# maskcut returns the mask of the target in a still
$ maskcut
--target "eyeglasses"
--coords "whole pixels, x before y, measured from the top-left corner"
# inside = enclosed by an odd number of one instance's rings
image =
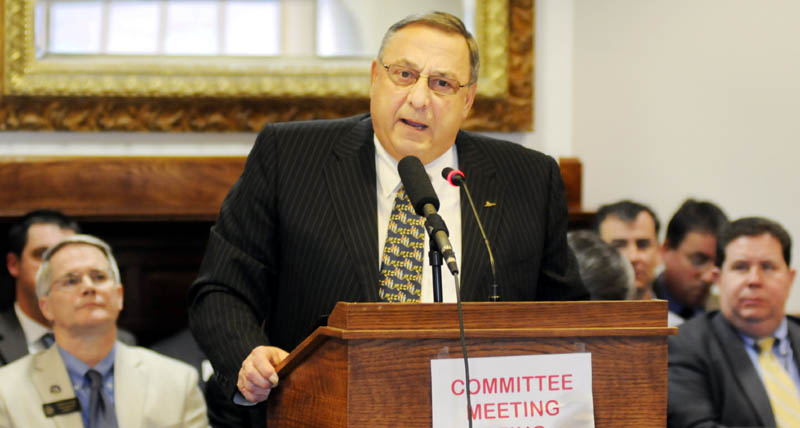
[[[428,87],[433,91],[439,94],[446,95],[453,95],[468,84],[460,84],[457,80],[441,76],[423,76],[417,71],[407,67],[398,64],[386,65],[380,62],[383,68],[385,68],[390,79],[396,85],[402,87],[407,87],[416,83],[420,77],[426,77],[428,82]]]
[[[84,278],[88,278],[92,286],[97,287],[102,287],[110,285],[114,283],[114,278],[110,271],[99,269],[92,269],[84,273],[74,272],[70,272],[53,282],[52,289],[69,290],[73,290],[77,289],[79,285],[83,283]]]

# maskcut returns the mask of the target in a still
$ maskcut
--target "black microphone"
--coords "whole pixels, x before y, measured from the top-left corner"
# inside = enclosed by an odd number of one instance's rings
[[[499,301],[498,287],[496,277],[496,271],[494,258],[489,241],[481,222],[477,211],[467,185],[465,176],[463,172],[446,166],[442,171],[442,177],[452,185],[456,187],[462,187],[465,191],[475,219],[486,246],[489,258],[492,276],[492,295],[488,297],[492,301]]]
[[[407,156],[398,162],[398,171],[405,190],[417,214],[426,218],[425,225],[438,248],[450,271],[454,276],[459,272],[454,252],[448,238],[448,232],[444,222],[438,214],[439,201],[428,176],[421,161],[416,156]]]

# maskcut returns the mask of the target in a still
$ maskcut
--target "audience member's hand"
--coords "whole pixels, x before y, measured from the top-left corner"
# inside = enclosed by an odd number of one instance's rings
[[[270,346],[258,346],[252,351],[244,361],[238,375],[237,387],[247,401],[256,403],[261,402],[267,399],[272,388],[278,385],[278,376],[274,366],[288,356],[287,352],[279,348]]]

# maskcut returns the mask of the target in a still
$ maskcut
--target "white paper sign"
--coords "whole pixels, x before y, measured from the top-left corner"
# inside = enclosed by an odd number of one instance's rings
[[[473,428],[594,428],[592,386],[591,353],[571,353],[539,355],[478,358],[469,358],[471,402],[473,413]],[[467,405],[463,359],[431,359],[432,401],[433,428],[468,428]]]

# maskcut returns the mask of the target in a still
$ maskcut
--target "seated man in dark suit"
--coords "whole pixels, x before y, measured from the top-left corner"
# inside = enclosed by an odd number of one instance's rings
[[[669,301],[670,325],[677,325],[705,311],[705,304],[712,286],[717,280],[718,270],[715,265],[716,257],[716,247],[718,235],[727,222],[727,218],[720,208],[710,202],[688,199],[681,206],[667,225],[666,235],[662,248],[662,257],[664,264],[664,270],[654,281],[654,290],[656,297]]]
[[[363,302],[432,301],[430,266],[421,259],[430,244],[402,186],[396,165],[410,154],[420,159],[440,201],[439,213],[448,226],[454,254],[461,263],[460,294],[464,300],[486,301],[492,293],[492,271],[481,234],[463,194],[440,177],[445,166],[464,171],[494,252],[500,295],[502,300],[574,300],[589,297],[577,273],[575,260],[566,243],[567,213],[563,184],[557,163],[551,157],[512,143],[460,130],[475,100],[479,65],[477,42],[457,17],[439,11],[398,21],[387,32],[370,71],[370,113],[339,120],[268,124],[258,137],[241,176],[224,201],[210,237],[198,278],[190,290],[190,327],[216,370],[211,382],[220,381],[224,397],[261,403],[279,379],[273,366],[287,355],[339,301]],[[444,286],[444,301],[455,302],[455,287]],[[452,285],[454,277],[444,269],[443,284]]]
[[[653,284],[656,274],[656,269],[661,260],[658,239],[660,223],[654,211],[648,207],[640,203],[628,200],[624,200],[602,206],[598,210],[595,217],[595,230],[603,240],[619,250],[630,262],[634,269],[636,290],[634,299],[653,299]]]
[[[762,218],[745,218],[733,222],[723,230],[718,241],[717,264],[722,266],[719,281],[721,310],[700,315],[681,325],[678,336],[669,337],[668,404],[668,428],[697,427],[800,427],[800,320],[785,314],[785,306],[796,271],[790,268],[791,240],[788,234],[778,223]]]
[[[56,211],[44,210],[36,210],[25,215],[9,229],[8,245],[9,251],[6,256],[6,266],[15,283],[15,301],[13,307],[0,313],[0,365],[9,363],[27,354],[43,350],[52,340],[47,337],[52,335],[51,326],[39,309],[35,288],[35,277],[41,261],[41,257],[48,248],[63,238],[79,232],[79,226],[75,221]]]
[[[52,328],[41,312],[35,290],[36,275],[42,256],[48,248],[63,238],[73,235],[80,231],[79,225],[72,219],[57,211],[49,210],[36,210],[25,215],[10,228],[8,240],[9,250],[6,256],[7,269],[15,281],[15,302],[13,308],[0,312],[0,366],[7,364],[27,354],[43,350],[52,343]],[[133,335],[128,332],[119,330],[120,340],[129,344],[136,344]]]

